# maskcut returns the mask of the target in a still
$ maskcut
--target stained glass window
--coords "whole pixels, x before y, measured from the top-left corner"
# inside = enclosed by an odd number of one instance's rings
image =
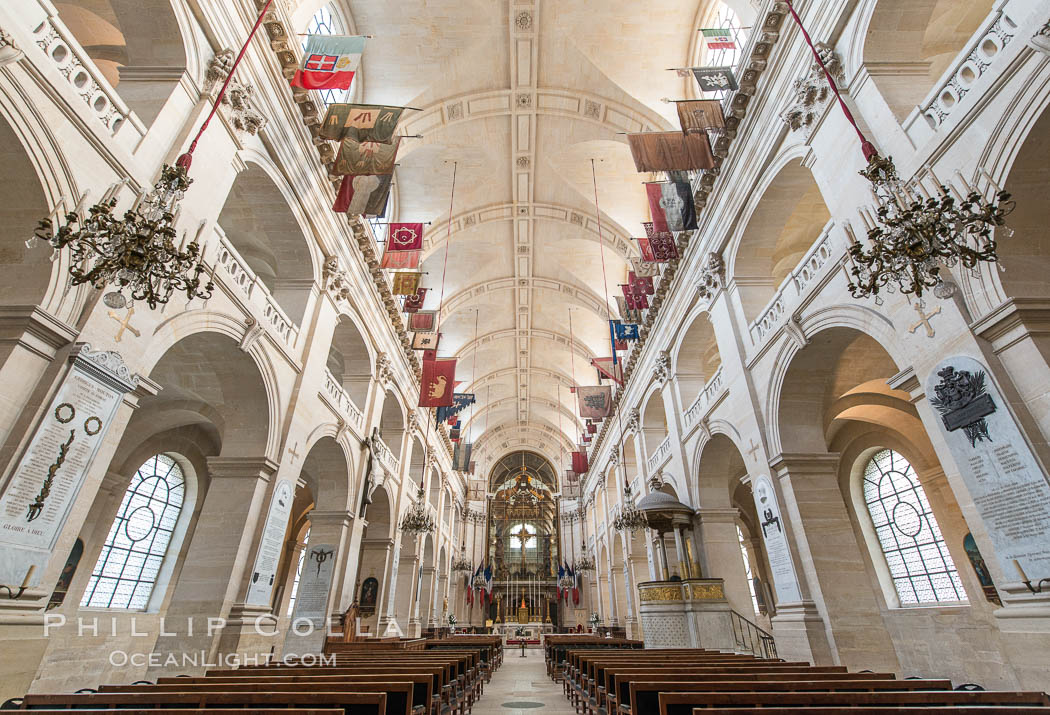
[[[294,579],[291,587],[287,613],[288,617],[292,614],[297,596],[297,592],[300,584],[302,570],[310,534],[310,529],[308,528],[303,539],[303,547],[300,552],[296,568]]]
[[[311,19],[306,30],[307,35],[342,35],[344,31],[338,17],[333,14],[328,4],[319,9]],[[345,101],[345,98],[338,96],[336,90],[318,90],[324,106],[341,101]],[[306,38],[303,38],[303,46],[305,50]],[[347,98],[350,94],[349,90],[344,93]]]
[[[182,509],[185,492],[185,475],[171,455],[159,454],[148,460],[138,469],[126,491],[82,598],[81,607],[88,607],[139,610],[146,609]]]
[[[866,465],[863,477],[863,495],[880,545],[901,604],[905,606],[947,602],[963,602],[967,600],[965,592],[926,495],[912,466],[898,453],[887,449],[876,453]]]

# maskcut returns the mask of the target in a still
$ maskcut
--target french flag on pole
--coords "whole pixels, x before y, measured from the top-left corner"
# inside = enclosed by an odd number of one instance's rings
[[[366,37],[360,36],[310,35],[307,41],[302,62],[292,80],[292,86],[308,89],[322,90],[349,89],[363,53]]]

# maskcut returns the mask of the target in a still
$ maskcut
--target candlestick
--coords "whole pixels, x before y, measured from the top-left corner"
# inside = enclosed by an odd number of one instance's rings
[[[1022,567],[1018,559],[1013,559],[1013,563],[1016,569],[1020,575],[1022,581],[1026,582],[1030,581]]]

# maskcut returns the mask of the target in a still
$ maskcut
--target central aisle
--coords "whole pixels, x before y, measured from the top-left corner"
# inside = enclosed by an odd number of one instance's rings
[[[541,648],[527,649],[525,658],[520,658],[520,649],[507,647],[505,651],[503,665],[493,676],[491,682],[486,685],[484,694],[473,709],[471,715],[539,715],[571,715],[573,711],[563,693],[562,686],[553,682],[546,674],[543,653]]]

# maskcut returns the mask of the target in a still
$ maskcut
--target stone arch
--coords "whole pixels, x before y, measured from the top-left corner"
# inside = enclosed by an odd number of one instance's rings
[[[406,435],[405,410],[398,395],[388,389],[384,395],[378,428],[383,441],[396,457],[400,456],[403,439]]]
[[[689,406],[721,366],[721,359],[714,329],[709,312],[698,309],[687,323],[688,327],[682,334],[677,348],[674,353],[673,369],[677,377],[680,394],[683,406]]]
[[[372,502],[367,508],[365,525],[362,532],[355,597],[360,601],[362,597],[362,587],[368,578],[375,578],[378,582],[375,610],[371,615],[362,614],[362,626],[368,628],[371,633],[376,633],[380,613],[384,612],[388,590],[387,586],[392,563],[394,522],[390,496],[384,485],[379,485],[372,494]]]
[[[641,423],[640,427],[642,432],[646,457],[647,459],[653,456],[656,450],[668,435],[668,428],[663,396],[660,388],[656,387],[644,402],[644,407],[641,414]]]
[[[402,630],[407,633],[410,627],[410,621],[414,620],[417,601],[420,597],[421,575],[419,571],[420,563],[419,537],[414,534],[402,532],[401,537],[401,547],[399,557],[396,593],[392,594],[394,601],[394,616]]]
[[[100,73],[147,127],[153,123],[187,70],[189,57],[196,49],[190,48],[171,0],[63,0],[55,3],[61,19],[92,60]]]
[[[303,463],[301,477],[314,494],[316,503],[325,511],[354,511],[351,502],[352,490],[350,486],[353,482],[350,465],[344,447],[332,436],[323,436],[310,446]]]
[[[887,104],[899,121],[903,122],[917,105],[922,102],[993,8],[994,0],[876,0],[867,25],[863,48],[863,63]]]
[[[756,320],[828,225],[831,215],[812,173],[801,161],[789,155],[784,157],[776,173],[765,187],[758,193],[743,229],[728,250],[731,257],[727,272],[736,287],[745,318],[749,324]]]
[[[343,388],[357,407],[361,410],[365,407],[374,371],[375,362],[372,349],[356,318],[344,313],[340,315],[334,331],[326,367],[333,377]]]
[[[38,222],[49,215],[51,207],[28,145],[24,140],[26,132],[7,120],[6,113],[0,119],[0,217],[2,224],[0,231],[0,306],[33,305],[44,302],[58,270],[65,267],[65,261],[51,261],[52,248],[42,243],[32,248],[26,246],[25,241],[32,237]]]
[[[260,287],[270,294],[290,321],[296,325],[302,324],[318,275],[316,249],[309,237],[308,222],[299,219],[293,194],[267,159],[253,155],[234,181],[218,219],[218,228],[240,259],[223,261],[241,286],[249,295]]]

